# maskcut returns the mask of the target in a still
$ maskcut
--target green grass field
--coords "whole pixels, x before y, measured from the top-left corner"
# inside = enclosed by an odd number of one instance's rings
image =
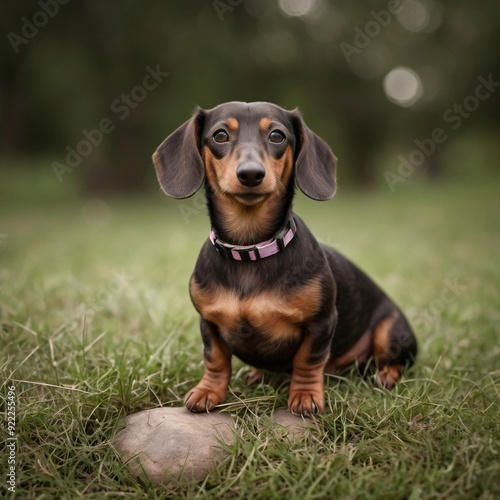
[[[203,368],[198,319],[188,297],[187,283],[199,249],[209,230],[200,198],[179,202],[169,201],[158,192],[146,198],[110,198],[93,201],[77,195],[70,179],[61,185],[52,179],[2,173],[0,220],[0,370],[2,418],[7,424],[8,401],[16,401],[15,450],[16,496],[20,498],[254,498],[320,499],[353,498],[500,498],[500,387],[499,302],[500,274],[497,251],[500,247],[498,178],[426,185],[400,184],[394,194],[385,186],[373,194],[341,189],[334,201],[322,204],[299,198],[295,207],[320,240],[337,247],[368,272],[398,302],[413,323],[419,342],[419,361],[392,393],[376,389],[353,373],[326,377],[327,413],[316,420],[308,438],[292,445],[271,430],[268,418],[273,408],[287,406],[287,376],[270,375],[261,386],[249,390],[244,383],[246,366],[235,361],[227,409],[236,417],[240,434],[231,452],[203,484],[155,489],[132,480],[108,443],[122,415],[146,408],[181,405],[185,392],[200,378]],[[9,451],[0,453],[1,491],[8,494],[7,473]],[[8,438],[6,425],[1,426],[3,439]]]

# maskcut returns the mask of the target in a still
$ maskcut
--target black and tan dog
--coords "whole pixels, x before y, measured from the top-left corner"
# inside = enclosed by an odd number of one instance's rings
[[[336,159],[326,143],[308,128],[297,111],[287,111],[273,104],[261,102],[250,103],[230,102],[208,110],[198,109],[193,117],[171,134],[159,147],[153,157],[161,187],[169,197],[188,198],[204,185],[212,230],[200,253],[190,284],[191,299],[201,318],[201,332],[204,345],[205,372],[201,380],[186,396],[185,403],[190,411],[208,411],[224,401],[231,375],[232,354],[256,368],[248,379],[257,380],[261,369],[292,372],[288,405],[292,413],[306,415],[324,411],[323,373],[339,370],[352,363],[358,363],[366,373],[374,369],[374,379],[382,386],[392,388],[401,375],[404,367],[413,363],[416,353],[416,342],[409,324],[397,306],[360,270],[336,251],[318,243],[301,219],[292,212],[295,183],[305,195],[315,200],[327,200],[335,194]]]

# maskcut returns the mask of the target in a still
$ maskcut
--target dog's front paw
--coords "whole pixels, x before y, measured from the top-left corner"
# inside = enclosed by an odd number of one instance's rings
[[[209,388],[198,385],[191,390],[185,397],[185,405],[188,410],[192,412],[208,412],[214,409],[219,404],[223,403],[225,398],[225,393],[221,394],[220,391],[213,390]]]
[[[312,390],[292,390],[289,395],[288,406],[289,411],[293,414],[308,417],[318,413],[324,413],[324,396],[322,390],[321,392]]]

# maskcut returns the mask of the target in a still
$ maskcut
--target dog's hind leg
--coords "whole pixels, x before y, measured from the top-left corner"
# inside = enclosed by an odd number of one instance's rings
[[[246,375],[245,380],[246,384],[251,387],[255,386],[262,382],[262,381],[264,377],[264,371],[260,370],[256,368],[252,368]]]
[[[375,369],[374,382],[388,389],[392,389],[400,378],[405,367],[412,365],[415,359],[417,351],[417,346],[415,338],[410,326],[405,318],[399,310],[395,310],[389,315],[380,320],[373,328],[372,346],[373,352],[373,361],[375,365]]]

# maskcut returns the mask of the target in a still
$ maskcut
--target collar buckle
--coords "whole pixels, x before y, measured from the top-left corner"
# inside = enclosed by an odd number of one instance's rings
[[[223,257],[227,259],[232,259],[231,251],[230,250],[225,244],[220,242],[220,241],[216,236],[212,241],[213,244],[218,253]]]

